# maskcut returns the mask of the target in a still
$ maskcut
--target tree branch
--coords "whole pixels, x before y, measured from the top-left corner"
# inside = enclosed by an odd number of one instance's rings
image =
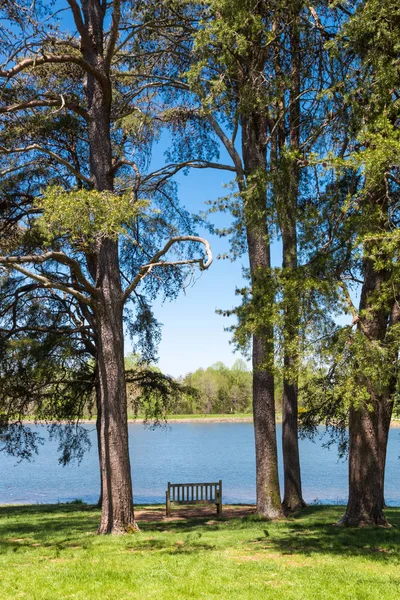
[[[231,172],[236,172],[236,168],[233,166],[220,163],[216,163],[200,159],[198,160],[195,159],[190,161],[184,161],[180,163],[173,163],[166,166],[158,170],[151,173],[142,179],[144,183],[158,176],[166,177],[170,177],[174,175],[181,170],[188,167],[193,168],[201,169],[210,168],[230,171]]]
[[[120,0],[114,0],[113,4],[112,23],[111,22],[110,36],[106,52],[105,61],[105,66],[108,72],[110,67],[116,44],[118,37],[119,31],[119,27],[121,12],[121,4]]]
[[[229,154],[235,166],[235,170],[240,181],[244,181],[244,171],[241,159],[232,142],[226,135],[223,130],[214,116],[211,112],[207,112],[207,117],[209,121],[215,132],[225,147]]]
[[[344,282],[345,281],[339,281],[338,283],[343,292],[346,304],[352,316],[352,321],[351,326],[355,325],[358,322],[359,318],[359,313],[352,300],[347,286]]]
[[[316,28],[318,29],[325,38],[329,40],[336,36],[332,34],[331,34],[327,31],[326,30],[321,23],[320,19],[317,12],[314,7],[310,5],[308,9],[312,16],[315,23]]]
[[[92,181],[72,166],[69,162],[50,150],[38,144],[32,144],[25,147],[10,149],[0,145],[0,152],[5,154],[9,154],[24,153],[36,150],[44,153],[48,155],[61,164],[68,168],[74,176],[83,181],[92,187]]]
[[[8,257],[0,256],[0,264],[11,267],[27,277],[42,284],[44,288],[51,289],[57,289],[73,296],[85,304],[90,305],[92,304],[92,300],[79,291],[58,282],[54,282],[49,279],[48,278],[23,267],[19,264],[12,263],[9,259],[14,257]]]
[[[24,59],[9,70],[0,69],[0,77],[10,79],[19,73],[30,67],[40,66],[44,64],[60,64],[71,63],[79,65],[82,69],[96,78],[103,86],[108,85],[108,79],[104,74],[96,69],[81,57],[74,55],[64,54],[66,55],[43,55],[38,57],[28,58]]]
[[[82,15],[81,10],[76,0],[67,0],[68,3],[71,9],[76,27],[81,38],[82,45],[89,49],[93,47],[91,38],[90,37],[87,28],[84,23]]]
[[[156,253],[151,260],[140,268],[139,272],[131,283],[126,289],[123,295],[123,304],[138,285],[151,271],[155,267],[177,266],[181,265],[198,264],[200,269],[201,270],[205,270],[212,264],[213,260],[210,244],[206,239],[196,236],[187,235],[189,236],[179,236],[171,238],[166,244],[163,249]],[[203,258],[172,261],[159,261],[175,243],[188,241],[200,243],[204,245],[207,258],[206,262]]]
[[[9,257],[0,256],[0,264],[4,264],[13,266],[20,264],[29,263],[42,264],[50,260],[54,260],[59,263],[63,264],[70,267],[75,275],[76,279],[89,294],[94,297],[98,297],[98,291],[85,277],[78,262],[60,251],[53,251],[38,255],[12,256]]]
[[[7,114],[12,112],[16,112],[20,110],[39,107],[47,107],[58,106],[61,108],[65,107],[74,112],[78,114],[86,119],[89,117],[87,111],[76,103],[65,101],[61,95],[60,98],[51,99],[45,100],[32,100],[19,103],[7,106],[0,107],[0,114]]]

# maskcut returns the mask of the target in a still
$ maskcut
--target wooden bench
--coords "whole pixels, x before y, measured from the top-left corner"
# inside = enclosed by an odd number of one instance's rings
[[[166,492],[166,515],[168,518],[171,514],[171,503],[180,504],[216,504],[218,517],[222,515],[222,479],[218,482],[206,483],[196,483],[172,484],[168,481],[168,488]]]

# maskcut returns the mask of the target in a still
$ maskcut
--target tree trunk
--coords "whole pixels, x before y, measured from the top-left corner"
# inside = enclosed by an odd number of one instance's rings
[[[132,489],[128,444],[127,399],[124,366],[122,310],[121,291],[119,287],[119,274],[114,271],[118,251],[116,242],[105,240],[102,244],[100,261],[105,268],[102,290],[103,302],[99,303],[96,316],[98,343],[98,359],[100,406],[101,411],[99,448],[100,454],[102,513],[98,533],[122,533],[135,526],[134,521]]]
[[[97,443],[99,463],[100,481],[100,491],[98,500],[97,505],[100,509],[102,506],[102,491],[103,487],[102,476],[102,470],[101,466],[102,462],[101,437],[102,413],[102,399],[100,381],[98,369],[99,363],[96,357],[96,377],[95,381],[96,407],[96,423]]]
[[[283,517],[283,512],[281,506],[280,490],[278,472],[274,393],[274,376],[271,368],[264,366],[271,361],[271,342],[272,330],[266,330],[258,335],[253,336],[252,364],[253,368],[253,412],[255,439],[256,461],[256,487],[257,513],[263,517],[272,518]]]
[[[284,494],[283,505],[286,511],[293,511],[305,506],[302,496],[302,492],[298,435],[298,385],[299,351],[299,287],[297,283],[297,246],[296,223],[297,195],[295,191],[288,194],[287,204],[284,208],[285,215],[281,215],[281,225],[283,249],[283,308],[284,312],[283,325],[283,350],[284,356],[282,410],[282,442],[284,473]]]
[[[124,363],[123,310],[118,251],[118,241],[101,237],[87,255],[88,268],[94,278],[99,295],[94,308],[95,318],[95,332],[97,345],[98,395],[98,445],[100,461],[102,514],[98,533],[122,533],[135,527],[128,442],[127,403]],[[87,73],[86,90],[91,179],[96,190],[112,192],[114,186],[112,165],[111,120],[112,87],[108,68],[104,59],[104,13],[102,4],[95,0],[82,0],[82,8],[88,35],[81,43],[83,57],[102,76],[101,80],[93,74]]]
[[[338,523],[342,525],[355,526],[374,525],[389,526],[383,512],[384,506],[384,476],[387,442],[390,423],[383,423],[380,407],[376,405],[372,411],[365,406],[358,408],[351,407],[349,421],[350,440],[349,451],[349,497],[345,515]]]
[[[271,272],[270,247],[266,209],[266,182],[265,177],[266,167],[265,146],[266,122],[258,113],[242,116],[242,144],[244,165],[247,173],[247,186],[244,193],[246,229],[250,266],[250,275],[252,288],[253,310],[257,313],[260,307],[260,315],[254,314],[254,320],[261,319],[256,324],[252,340],[253,394],[253,408],[256,456],[256,485],[257,513],[263,517],[274,518],[283,516],[279,484],[275,416],[274,381],[274,332],[273,323],[274,283]]]
[[[398,324],[400,317],[400,311],[395,297],[390,307],[387,295],[387,285],[392,275],[389,268],[375,270],[375,262],[368,254],[377,249],[372,242],[365,243],[363,266],[364,279],[360,301],[359,311],[358,332],[365,336],[367,343],[390,348],[383,369],[391,369],[390,373],[382,371],[379,383],[376,390],[373,384],[369,385],[370,397],[368,401],[351,407],[349,417],[349,496],[346,511],[339,524],[353,526],[374,525],[389,526],[384,513],[384,481],[387,445],[393,406],[393,400],[397,385],[398,344],[391,343],[391,328]],[[384,192],[375,196],[375,205],[380,208],[375,223],[377,231],[382,231],[386,225],[387,215],[386,196]],[[368,364],[364,370],[368,373]]]
[[[284,171],[288,177],[287,194],[281,200],[280,221],[283,251],[283,293],[284,315],[283,330],[284,344],[284,358],[282,412],[282,443],[284,470],[284,492],[283,505],[286,511],[293,511],[305,506],[302,493],[300,462],[298,438],[298,387],[300,298],[299,300],[297,241],[297,216],[300,172],[297,163],[297,157],[289,159],[289,163]],[[299,151],[300,141],[300,71],[301,67],[300,60],[299,6],[293,6],[294,13],[290,29],[290,47],[292,63],[289,118],[290,151]]]

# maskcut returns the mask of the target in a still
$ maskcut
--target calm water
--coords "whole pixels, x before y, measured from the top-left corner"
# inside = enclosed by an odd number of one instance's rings
[[[255,503],[255,480],[253,427],[251,423],[174,423],[164,429],[150,430],[139,424],[129,425],[131,460],[135,502],[140,503],[153,503],[164,502],[167,482],[213,481],[223,479],[223,502]],[[92,446],[80,465],[59,466],[57,460],[57,443],[46,442],[33,462],[17,463],[15,459],[0,453],[0,504],[13,503],[47,503],[62,502],[80,499],[89,503],[97,502],[99,492],[99,475],[95,431],[92,426],[87,426],[91,432]],[[300,447],[304,497],[307,502],[345,503],[347,492],[347,462],[338,462],[336,448],[324,449],[319,441],[300,440]],[[386,500],[388,504],[400,506],[400,429],[391,429],[388,452],[386,483]],[[282,430],[278,425],[278,436]]]

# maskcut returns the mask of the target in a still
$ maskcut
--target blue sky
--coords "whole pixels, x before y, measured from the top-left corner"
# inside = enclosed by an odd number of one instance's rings
[[[235,295],[235,288],[243,286],[242,267],[248,265],[246,256],[234,262],[216,259],[217,255],[227,252],[229,248],[229,240],[211,234],[207,231],[198,231],[210,241],[215,261],[208,270],[201,273],[197,271],[195,283],[181,292],[177,300],[170,302],[156,301],[153,305],[155,315],[158,321],[162,323],[162,340],[159,347],[159,366],[163,372],[174,376],[183,375],[200,367],[205,368],[220,360],[229,366],[242,355],[233,352],[233,347],[230,343],[231,334],[223,330],[235,321],[216,314],[216,309],[232,309],[241,299]],[[180,203],[192,212],[198,212],[207,208],[206,201],[215,199],[228,193],[223,185],[233,180],[234,173],[210,169],[192,169],[188,175],[179,174],[176,179],[178,183]],[[155,147],[152,168],[158,168],[164,164],[164,152],[166,145],[164,140]],[[219,227],[230,225],[230,215],[215,214],[210,217]],[[280,244],[276,243],[273,248],[273,262],[277,265],[280,261]],[[128,338],[126,338],[125,354],[129,353],[132,347]],[[221,162],[229,163],[229,159],[221,152]]]
[[[153,305],[155,316],[162,324],[162,340],[159,347],[159,366],[163,372],[176,376],[183,375],[200,367],[206,367],[218,361],[231,365],[238,356],[233,355],[233,347],[229,344],[230,334],[223,329],[233,321],[216,314],[217,308],[230,309],[236,304],[235,286],[241,286],[243,261],[216,260],[216,256],[227,251],[229,247],[229,241],[211,234],[207,231],[202,230],[198,232],[210,241],[214,258],[214,262],[208,270],[201,273],[197,270],[194,284],[188,286],[175,301],[156,301]],[[222,184],[229,182],[234,177],[232,173],[209,169],[205,170],[192,169],[188,175],[179,174],[176,178],[178,182],[180,203],[191,212],[198,212],[207,208],[205,203],[227,193]],[[164,162],[163,152],[165,148],[164,144],[159,144],[155,149],[152,167],[156,168]],[[216,219],[221,225],[221,218],[225,218],[229,224],[229,216],[216,215]],[[126,354],[131,350],[130,342],[126,337]]]

